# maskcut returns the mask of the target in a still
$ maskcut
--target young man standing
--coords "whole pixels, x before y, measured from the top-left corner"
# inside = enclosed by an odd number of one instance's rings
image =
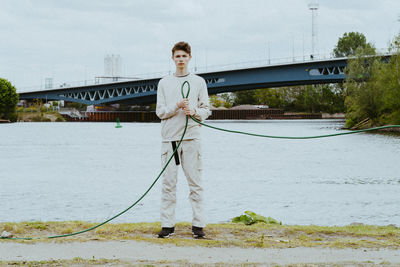
[[[161,154],[161,162],[163,167],[173,153],[183,133],[187,115],[193,116],[198,120],[203,121],[211,114],[206,83],[204,79],[188,71],[188,65],[191,58],[191,48],[189,44],[185,42],[177,42],[172,49],[172,59],[176,66],[176,72],[172,75],[162,78],[158,85],[156,114],[161,120],[162,149]],[[192,231],[195,238],[201,238],[205,235],[203,229],[206,225],[204,216],[203,191],[201,175],[202,171],[200,139],[200,125],[189,118],[187,130],[182,142],[174,156],[175,160],[171,161],[163,174],[162,183],[161,210],[161,219],[162,229],[157,236],[161,238],[167,237],[174,233],[175,227],[176,188],[178,165],[182,164],[182,168],[187,179],[190,191],[189,198],[193,210]],[[182,98],[181,87],[186,80],[190,85],[190,92],[188,98]],[[184,90],[185,95],[187,91],[186,84]]]

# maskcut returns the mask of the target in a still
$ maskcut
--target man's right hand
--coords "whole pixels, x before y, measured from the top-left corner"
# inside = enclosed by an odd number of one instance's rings
[[[179,102],[177,102],[177,106],[182,109],[186,109],[184,108],[188,107],[189,103],[189,100],[186,98],[185,98]]]

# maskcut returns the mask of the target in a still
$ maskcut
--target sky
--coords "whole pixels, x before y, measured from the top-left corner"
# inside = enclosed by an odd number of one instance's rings
[[[171,48],[177,41],[186,41],[191,44],[193,57],[190,64],[192,68],[280,58],[309,57],[311,50],[311,12],[308,8],[309,0],[249,0],[245,1],[225,0],[74,0],[0,0],[0,77],[7,79],[16,87],[18,92],[30,91],[44,87],[45,78],[52,78],[54,85],[76,81],[90,80],[104,75],[104,59],[106,55],[119,55],[122,59],[122,75],[128,77],[142,77],[148,73],[175,71],[171,56]],[[368,41],[380,49],[387,48],[390,41],[400,31],[400,0],[318,0],[319,7],[316,23],[318,41],[316,51],[321,54],[330,54],[341,36],[346,32],[356,31],[364,34]]]

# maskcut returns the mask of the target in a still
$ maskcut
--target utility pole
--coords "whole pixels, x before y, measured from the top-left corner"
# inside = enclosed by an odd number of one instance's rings
[[[292,54],[293,62],[295,62],[295,54],[294,41],[294,37],[292,34]]]
[[[310,11],[311,9],[312,15],[312,27],[311,46],[312,48],[310,58],[313,59],[314,59],[316,47],[317,45],[317,33],[316,22],[317,12],[319,8],[319,4],[318,4],[317,0],[313,0],[309,3],[308,7]]]
[[[305,61],[305,46],[304,33],[302,36],[302,43],[303,57],[303,61]]]

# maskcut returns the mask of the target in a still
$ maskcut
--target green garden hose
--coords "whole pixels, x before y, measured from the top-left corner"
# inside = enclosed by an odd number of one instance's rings
[[[84,233],[95,229],[103,225],[120,216],[138,204],[148,193],[152,189],[163,173],[171,161],[182,142],[187,130],[189,116],[186,116],[186,120],[184,130],[182,135],[175,149],[170,157],[156,178],[147,190],[143,193],[141,197],[134,202],[134,203],[124,210],[112,217],[94,226],[80,231],[67,234],[49,236],[45,237],[7,237],[9,238],[4,237],[0,237],[0,239],[21,240],[28,240],[47,239],[51,239],[65,237],[72,236]],[[189,82],[185,81],[182,85],[181,89],[182,97],[187,98],[190,92],[190,86]],[[185,84],[189,85],[186,95],[184,95],[183,90]]]
[[[209,128],[221,131],[232,133],[254,136],[259,137],[269,138],[290,139],[310,139],[330,137],[344,135],[353,134],[363,132],[373,131],[381,129],[392,128],[400,128],[400,125],[394,125],[384,126],[366,129],[347,132],[341,133],[322,135],[314,136],[294,137],[290,136],[275,136],[259,134],[251,133],[240,131],[234,130],[230,130],[209,125],[198,120],[192,116],[187,115],[184,130],[182,135],[175,149],[163,168],[148,189],[144,192],[140,198],[127,208],[116,215],[92,227],[77,232],[66,234],[43,237],[0,237],[0,239],[21,240],[33,240],[45,238],[48,239],[58,238],[72,236],[84,233],[95,229],[103,225],[120,216],[138,204],[148,193],[152,189],[163,173],[171,161],[182,142],[187,130],[189,117],[194,121],[199,124]],[[183,98],[188,98],[190,91],[190,84],[188,81],[184,81],[181,87],[181,93]],[[186,83],[188,88],[186,95],[182,92]]]
[[[234,130],[230,130],[209,125],[200,121],[195,118],[192,117],[190,118],[199,124],[204,126],[210,128],[221,131],[232,133],[247,135],[259,137],[271,138],[280,139],[310,139],[323,138],[336,136],[352,134],[363,132],[373,131],[381,129],[392,128],[400,128],[400,125],[392,125],[376,127],[367,129],[357,130],[346,132],[331,134],[324,135],[310,136],[277,136],[258,134],[240,131]]]

